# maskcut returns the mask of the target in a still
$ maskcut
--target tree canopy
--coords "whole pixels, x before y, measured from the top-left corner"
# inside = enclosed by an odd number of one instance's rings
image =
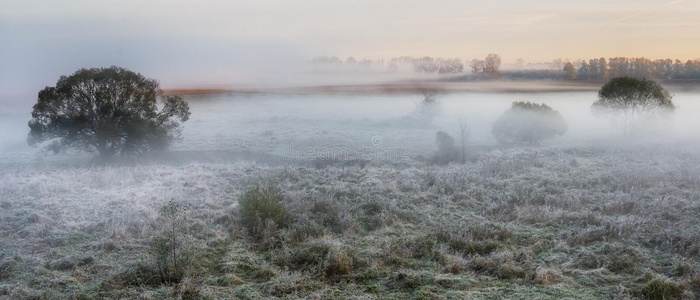
[[[188,120],[190,114],[188,104],[179,96],[164,95],[157,81],[120,67],[113,66],[108,68],[81,69],[69,76],[61,76],[54,87],[46,87],[38,93],[38,101],[33,107],[32,118],[29,122],[30,132],[28,138],[28,144],[35,146],[43,144],[50,150],[57,152],[73,149],[97,154],[104,159],[117,155],[138,154],[154,150],[161,150],[169,146],[174,139],[178,137],[180,123]]]
[[[651,122],[653,118],[664,114],[674,112],[675,106],[672,101],[672,95],[665,90],[661,85],[652,80],[631,78],[632,77],[618,77],[612,79],[601,88],[598,94],[598,100],[593,103],[592,108],[595,112],[600,112],[612,115],[621,115],[623,123],[625,134],[630,134],[636,128],[640,126],[639,121]]]

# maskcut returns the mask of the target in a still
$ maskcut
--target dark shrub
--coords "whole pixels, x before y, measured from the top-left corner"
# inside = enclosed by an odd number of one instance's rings
[[[433,157],[433,163],[440,164],[447,164],[451,162],[456,162],[461,161],[461,153],[460,149],[456,146],[454,138],[445,132],[443,131],[438,131],[436,135],[436,141],[438,148],[437,154]]]
[[[240,218],[243,225],[253,237],[258,238],[262,236],[267,225],[271,223],[278,228],[286,228],[289,223],[289,214],[282,202],[282,196],[275,190],[271,188],[264,188],[256,187],[249,190],[240,198],[239,203]]]
[[[126,265],[123,271],[119,274],[112,281],[120,282],[127,286],[159,286],[165,283],[159,271],[149,264],[142,262],[134,263]]]
[[[0,260],[0,280],[8,279],[11,275],[13,271],[15,266],[15,262],[11,260],[7,260],[3,259],[4,260]]]
[[[643,299],[656,300],[662,300],[681,299],[683,292],[683,288],[677,284],[668,280],[657,278],[651,280],[644,285],[641,290],[641,294],[643,297]]]
[[[355,252],[350,250],[342,249],[334,249],[328,253],[324,262],[323,267],[324,277],[330,279],[341,277],[348,275],[350,275],[355,267],[357,258]]]
[[[311,218],[317,223],[327,228],[336,233],[342,232],[343,228],[341,223],[340,216],[339,208],[335,205],[329,201],[317,201],[312,205],[310,212],[312,213]]]

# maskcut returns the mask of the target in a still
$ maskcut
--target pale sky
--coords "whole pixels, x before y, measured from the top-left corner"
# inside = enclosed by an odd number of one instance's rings
[[[166,86],[211,80],[234,81],[255,78],[265,80],[265,74],[294,67],[295,63],[319,55],[389,58],[402,55],[457,57],[463,59],[480,58],[490,53],[499,53],[507,64],[523,57],[527,62],[549,61],[559,57],[572,59],[615,56],[692,59],[700,57],[700,0],[530,0],[451,1],[375,0],[313,0],[235,1],[213,0],[186,1],[140,0],[0,0],[0,89],[18,92],[44,85],[53,85],[59,75],[73,73],[77,68],[116,65],[128,67],[160,79]]]

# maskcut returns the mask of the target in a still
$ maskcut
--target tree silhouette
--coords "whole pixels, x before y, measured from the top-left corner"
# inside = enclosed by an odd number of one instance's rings
[[[672,96],[659,84],[653,80],[630,78],[632,77],[618,77],[611,80],[602,87],[598,94],[598,100],[592,104],[592,108],[595,112],[607,114],[616,117],[621,117],[623,128],[625,135],[631,135],[642,124],[639,122],[652,122],[654,118],[674,111],[675,107],[672,101]]]
[[[120,67],[113,66],[108,68],[81,69],[69,76],[61,76],[54,87],[47,87],[39,92],[37,103],[33,106],[32,118],[29,123],[30,131],[28,138],[28,144],[35,146],[46,143],[47,148],[55,152],[73,149],[97,154],[102,158],[109,158],[116,155],[137,154],[166,148],[179,135],[179,120],[183,122],[189,119],[189,105],[180,96],[164,96],[157,81]],[[157,109],[157,99],[161,99],[161,110]]]

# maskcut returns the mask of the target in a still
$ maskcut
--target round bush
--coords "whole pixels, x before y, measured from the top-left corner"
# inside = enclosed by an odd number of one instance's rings
[[[537,144],[543,140],[563,135],[566,132],[568,125],[559,112],[544,104],[539,104],[528,102],[513,102],[512,107],[494,122],[492,129],[492,133],[499,143],[504,144]]]

